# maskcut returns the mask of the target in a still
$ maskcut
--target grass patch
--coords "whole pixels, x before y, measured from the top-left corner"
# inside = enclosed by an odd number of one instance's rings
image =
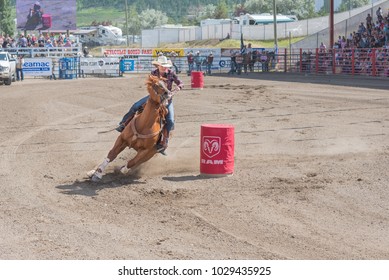
[[[240,48],[240,40],[229,39],[221,41],[217,39],[208,39],[210,40],[188,41],[189,42],[171,43],[164,44],[160,47],[169,48]],[[245,44],[251,43],[253,48],[274,48],[274,40],[263,41],[253,40],[244,40]],[[278,44],[279,48],[289,48],[289,39],[279,39]],[[291,43],[294,43],[304,38],[305,37],[298,37],[294,38],[291,38]]]
[[[87,26],[91,25],[93,21],[99,22],[106,21],[111,21],[113,26],[116,26],[122,28],[125,21],[125,12],[117,9],[111,8],[90,8],[77,11],[77,27]]]

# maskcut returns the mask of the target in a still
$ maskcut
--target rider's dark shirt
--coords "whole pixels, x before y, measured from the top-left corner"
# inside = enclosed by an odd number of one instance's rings
[[[181,88],[183,87],[183,82],[181,81],[173,70],[169,69],[167,73],[163,73],[161,76],[158,68],[154,70],[150,73],[155,76],[166,78],[167,87],[171,92],[173,84],[174,83]]]

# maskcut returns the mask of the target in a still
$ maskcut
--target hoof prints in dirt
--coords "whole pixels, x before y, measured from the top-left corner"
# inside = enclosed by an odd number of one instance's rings
[[[206,88],[222,88],[228,90],[238,90],[236,89],[245,90],[250,90],[260,91],[261,93],[265,91],[267,87],[262,85],[251,86],[249,85],[236,85],[227,84],[223,85],[214,85],[206,86]]]

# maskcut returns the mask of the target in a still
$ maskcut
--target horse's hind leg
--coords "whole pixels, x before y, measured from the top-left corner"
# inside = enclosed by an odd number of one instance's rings
[[[152,158],[156,153],[156,151],[153,147],[151,150],[140,150],[135,157],[128,161],[128,163],[122,167],[121,166],[120,172],[124,174],[128,173],[131,169],[136,167]]]

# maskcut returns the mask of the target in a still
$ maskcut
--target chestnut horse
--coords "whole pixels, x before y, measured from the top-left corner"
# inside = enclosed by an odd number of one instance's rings
[[[111,162],[127,147],[135,149],[137,152],[136,156],[127,162],[128,163],[120,168],[120,172],[124,174],[128,173],[132,167],[134,168],[145,162],[154,156],[157,152],[156,145],[163,128],[165,117],[168,111],[165,105],[167,100],[173,94],[167,88],[164,80],[150,74],[146,82],[149,98],[145,105],[142,114],[136,114],[120,135],[118,137],[113,147],[109,152],[107,156],[101,164],[95,169],[88,172],[87,174],[94,182],[101,180],[105,169],[110,162]]]

